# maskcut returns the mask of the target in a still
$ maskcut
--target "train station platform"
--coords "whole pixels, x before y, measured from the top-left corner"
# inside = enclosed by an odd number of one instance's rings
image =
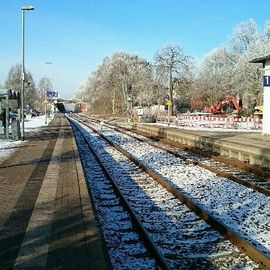
[[[26,141],[16,146],[17,150],[0,164],[0,269],[96,269],[110,269],[102,239],[92,208],[78,152],[71,128],[66,118],[56,115],[50,124],[37,133],[26,133]]]
[[[223,157],[240,161],[250,165],[253,165],[270,169],[270,136],[262,135],[262,133],[258,131],[245,131],[229,130],[207,129],[195,129],[197,128],[189,129],[159,124],[131,123],[127,123],[123,124],[117,124],[148,135],[154,137],[164,139],[176,143],[187,146],[206,150],[207,151],[215,153]]]

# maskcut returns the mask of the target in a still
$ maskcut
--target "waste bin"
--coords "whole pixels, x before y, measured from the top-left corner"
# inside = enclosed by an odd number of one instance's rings
[[[20,140],[21,138],[20,123],[20,121],[15,119],[12,119],[11,121],[12,137],[13,140]]]

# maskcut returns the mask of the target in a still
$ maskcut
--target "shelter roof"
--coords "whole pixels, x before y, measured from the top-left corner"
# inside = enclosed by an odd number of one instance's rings
[[[10,99],[18,99],[20,97],[20,93],[17,91],[10,89],[0,88],[0,96],[4,96],[8,95]]]
[[[265,66],[265,62],[268,60],[270,60],[270,54],[260,57],[255,58],[249,61],[251,63],[262,63],[264,68]]]

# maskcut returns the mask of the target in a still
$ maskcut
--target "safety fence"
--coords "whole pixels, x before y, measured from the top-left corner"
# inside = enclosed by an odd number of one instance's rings
[[[255,130],[262,129],[262,119],[255,117],[242,117],[236,118],[232,117],[212,116],[201,116],[185,115],[181,114],[176,116],[170,116],[162,115],[157,117],[157,123],[170,123],[178,126],[195,127],[215,128],[236,129],[240,129]]]

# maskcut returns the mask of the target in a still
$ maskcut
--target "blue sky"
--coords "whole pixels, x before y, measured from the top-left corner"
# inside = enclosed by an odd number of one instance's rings
[[[104,57],[111,56],[114,51],[122,50],[140,55],[151,62],[155,52],[170,43],[177,43],[182,47],[185,53],[199,59],[215,48],[225,43],[236,25],[249,19],[253,18],[261,30],[267,20],[270,20],[270,1],[252,0],[126,0],[40,0],[33,1],[28,0],[1,0],[0,21],[0,83],[4,84],[11,66],[20,63],[21,53],[21,6],[33,5],[36,10],[26,12],[26,39],[25,68],[32,73],[36,84],[43,75],[51,78],[55,89],[63,97],[72,97],[79,86],[102,61]],[[51,62],[51,65],[46,65],[45,62]]]

